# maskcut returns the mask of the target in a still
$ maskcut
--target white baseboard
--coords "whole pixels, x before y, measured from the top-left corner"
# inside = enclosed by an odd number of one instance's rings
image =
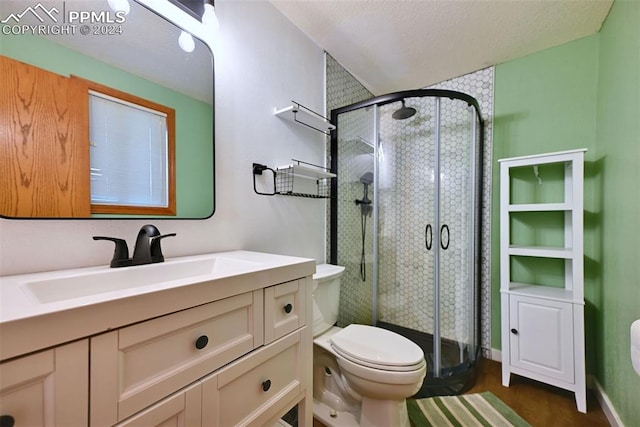
[[[587,378],[587,383],[589,387],[593,390],[607,420],[612,427],[624,427],[624,425],[607,395],[604,390],[595,377],[588,375]]]
[[[500,350],[492,348],[490,350],[490,359],[495,361],[500,362],[502,361],[501,350]]]

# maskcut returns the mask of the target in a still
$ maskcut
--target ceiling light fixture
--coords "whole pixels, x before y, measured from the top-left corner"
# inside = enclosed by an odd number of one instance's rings
[[[186,52],[189,53],[194,51],[195,47],[195,42],[191,34],[187,32],[183,31],[181,31],[181,33],[178,39],[178,43],[181,49]]]
[[[130,10],[130,5],[128,0],[108,0],[107,2],[109,6],[114,12],[118,12],[120,11],[124,12],[125,15],[129,14]]]
[[[210,27],[215,33],[219,28],[219,22],[215,12],[214,0],[204,0],[204,11],[202,17],[202,23]]]

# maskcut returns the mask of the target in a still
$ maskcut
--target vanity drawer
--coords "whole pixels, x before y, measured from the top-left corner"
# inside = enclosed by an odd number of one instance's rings
[[[91,426],[111,425],[126,418],[256,348],[262,344],[263,291],[257,290],[137,324],[91,338]]]
[[[290,408],[292,400],[302,392],[304,383],[303,372],[305,365],[303,359],[305,352],[301,345],[302,332],[299,330],[253,353],[248,357],[234,363],[203,381],[202,387],[203,397],[203,425],[218,426],[254,425],[260,426],[285,412]]]
[[[303,280],[297,280],[266,288],[264,291],[265,303],[265,312],[264,333],[265,343],[271,342],[299,328],[305,324],[305,309],[304,305],[305,297],[305,288]]]

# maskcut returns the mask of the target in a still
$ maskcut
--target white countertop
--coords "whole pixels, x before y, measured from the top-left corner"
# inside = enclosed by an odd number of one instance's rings
[[[310,276],[315,272],[315,261],[310,259],[245,251],[226,252],[166,259],[164,263],[111,269],[104,266],[0,277],[0,361],[23,354],[92,335],[126,325],[231,296],[303,277]],[[132,287],[122,286],[118,290],[102,289],[96,279],[97,286],[92,288],[91,278],[99,278],[103,283],[112,280],[123,283],[134,277],[143,278],[147,272],[151,275],[159,268],[169,271],[181,263],[190,266],[204,265],[215,258],[224,260],[224,268],[208,271],[199,268],[187,278],[165,278],[148,285],[143,281]],[[88,287],[86,295],[74,297],[73,290],[65,291],[66,282],[76,282]],[[42,293],[39,298],[30,290],[35,284]],[[59,286],[55,292],[50,292],[46,286]],[[90,278],[85,285],[81,280],[85,277]]]

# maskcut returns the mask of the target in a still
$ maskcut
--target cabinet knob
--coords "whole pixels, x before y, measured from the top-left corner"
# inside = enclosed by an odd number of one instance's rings
[[[199,350],[200,350],[206,347],[208,343],[209,340],[207,336],[205,335],[201,335],[203,336],[198,337],[195,343],[195,347]]]
[[[268,379],[262,382],[262,389],[265,393],[266,392],[270,389],[271,385],[271,381]]]
[[[514,328],[512,328],[511,331],[511,333],[515,334],[513,335],[518,335],[518,330]]]
[[[293,308],[292,304],[289,303],[284,306],[284,311],[287,313],[292,313],[290,312],[294,309]]]
[[[13,416],[9,415],[1,415],[0,418],[0,427],[13,427],[15,423],[15,419]]]

